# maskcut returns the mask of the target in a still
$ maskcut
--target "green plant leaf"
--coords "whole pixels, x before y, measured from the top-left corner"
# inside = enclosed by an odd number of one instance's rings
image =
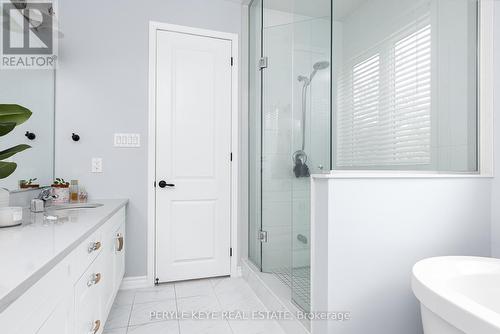
[[[21,144],[0,152],[0,160],[3,160],[8,158],[14,155],[15,154],[25,150],[31,148],[31,146],[25,144]]]
[[[3,122],[1,123],[0,124],[0,136],[3,136],[7,134],[13,130],[15,128],[16,124],[15,122]]]
[[[4,136],[13,130],[18,125],[22,124],[31,117],[32,113],[29,109],[16,104],[0,104],[0,136]],[[9,176],[17,169],[17,164],[13,162],[0,161],[0,180]],[[21,144],[0,152],[0,160],[6,159],[20,152],[30,148],[32,146]]]
[[[12,122],[16,123],[16,126],[21,124],[28,120],[31,117],[32,113],[29,109],[16,104],[0,104],[0,122],[4,123],[5,122]]]
[[[17,166],[17,164],[12,162],[8,162],[0,161],[0,179],[3,179],[9,176],[16,170]]]

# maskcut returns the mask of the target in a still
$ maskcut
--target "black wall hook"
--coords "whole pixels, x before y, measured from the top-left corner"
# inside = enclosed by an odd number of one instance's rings
[[[27,131],[26,130],[25,136],[30,140],[34,140],[36,137],[36,136],[33,132]]]
[[[78,141],[80,140],[80,136],[78,134],[72,133],[72,137],[73,141],[77,142]]]

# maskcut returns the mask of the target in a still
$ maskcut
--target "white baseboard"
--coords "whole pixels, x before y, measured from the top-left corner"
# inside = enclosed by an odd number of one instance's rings
[[[230,276],[233,278],[243,277],[242,276],[242,268],[241,266],[237,266],[236,268],[236,272],[232,272]]]
[[[132,277],[124,277],[121,284],[120,289],[121,290],[125,290],[142,288],[151,287],[153,286],[153,283],[149,281],[147,276],[136,276]]]

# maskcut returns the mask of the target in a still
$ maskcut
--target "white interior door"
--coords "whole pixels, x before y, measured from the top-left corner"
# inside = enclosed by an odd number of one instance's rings
[[[157,31],[156,98],[156,276],[160,282],[166,282],[226,275],[230,274],[230,237],[231,179],[231,41],[209,37],[168,31]]]

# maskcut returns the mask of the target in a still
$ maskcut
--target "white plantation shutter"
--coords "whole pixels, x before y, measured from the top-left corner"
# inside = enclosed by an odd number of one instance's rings
[[[379,46],[372,55],[351,65],[340,78],[338,91],[337,142],[336,165],[341,168],[363,167],[382,168],[390,166],[410,166],[427,165],[431,162],[431,27],[429,23],[418,25],[422,28],[407,29]]]

